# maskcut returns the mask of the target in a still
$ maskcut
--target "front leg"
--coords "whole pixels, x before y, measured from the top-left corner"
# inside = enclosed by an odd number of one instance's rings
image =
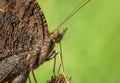
[[[53,52],[52,50],[52,53],[47,57],[45,61],[48,61],[54,58],[55,58],[58,53],[57,51],[56,53],[55,49]]]

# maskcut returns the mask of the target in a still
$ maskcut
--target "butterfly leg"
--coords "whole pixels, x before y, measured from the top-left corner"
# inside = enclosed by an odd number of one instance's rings
[[[38,83],[33,70],[31,70],[32,75],[33,77],[34,83]],[[32,82],[29,74],[28,79],[29,83],[33,83]]]
[[[66,82],[66,83],[70,83],[70,82],[69,78],[68,80],[64,72],[64,69],[62,56],[62,49],[60,53],[59,54],[60,64],[61,70],[62,68],[62,73]]]
[[[32,83],[29,75],[28,78],[29,83]]]
[[[47,57],[46,61],[48,61],[54,58],[54,62],[53,71],[55,77],[56,74],[55,73],[56,61],[56,55],[60,53],[58,51],[57,53],[54,49],[53,52]]]
[[[34,81],[36,83],[38,83],[33,70],[31,71],[32,73],[32,77],[33,75]]]
[[[55,58],[58,53],[57,51],[56,53],[55,49],[46,59],[45,61],[48,61],[54,58]]]

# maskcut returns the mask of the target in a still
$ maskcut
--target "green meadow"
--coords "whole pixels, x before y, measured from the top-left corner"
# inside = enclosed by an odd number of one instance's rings
[[[92,0],[79,11],[72,17],[71,17],[69,21],[64,24],[60,29],[60,31],[63,29],[68,28],[68,29],[62,41],[63,60],[64,62],[65,73],[68,77],[72,77],[71,83],[120,83],[120,0]],[[39,3],[45,15],[48,24],[49,30],[51,32],[57,28],[58,26],[65,18],[77,5],[81,3],[81,0],[38,0]],[[46,62],[37,69],[35,70],[35,74],[39,83],[46,83],[46,81],[50,79],[53,74],[52,70],[53,68],[53,60]],[[56,50],[59,50],[59,44],[56,44]],[[59,57],[57,60],[57,67],[58,69],[59,61]],[[32,80],[32,75],[31,78]]]

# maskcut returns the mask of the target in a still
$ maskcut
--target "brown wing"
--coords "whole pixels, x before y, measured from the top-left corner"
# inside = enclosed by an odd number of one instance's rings
[[[4,81],[6,81],[14,78],[22,72],[26,71],[27,67],[30,63],[28,63],[27,57],[29,54],[30,49],[29,51],[29,49],[36,44],[40,42],[40,37],[37,38],[37,36],[39,36],[36,31],[32,28],[27,25],[24,21],[20,20],[17,18],[6,13],[7,12],[0,11],[0,83]]]
[[[9,80],[14,78],[22,72],[27,71],[31,70],[30,69],[31,65],[29,68],[29,65],[34,64],[34,61],[37,56],[32,56],[35,55],[38,50],[41,50],[39,49],[40,47],[41,49],[43,40],[42,39],[42,35],[38,34],[38,33],[35,29],[28,26],[23,20],[16,18],[16,17],[6,13],[7,12],[1,11],[0,12],[0,82]],[[31,58],[33,62],[32,64],[31,62]],[[28,69],[29,69],[29,70],[25,70]]]
[[[43,11],[42,13],[41,9],[38,4],[36,0],[0,0],[0,9],[1,9],[10,14],[26,22],[29,26],[33,28],[39,32],[39,34],[43,35],[43,39],[48,36],[48,28],[47,23],[44,16]]]
[[[26,56],[30,53],[32,52],[33,54],[37,51],[35,49],[31,51],[30,49],[34,48],[36,45],[40,47],[41,47],[41,43],[43,42],[45,37],[48,37],[48,33],[47,24],[44,16],[36,1],[32,0],[0,0],[0,81],[1,83],[4,79],[6,81],[13,77],[16,77],[19,73],[25,69],[29,69],[25,67],[31,63],[27,63]],[[16,58],[16,55],[20,55],[18,56]],[[19,68],[16,68],[17,67]]]
[[[31,52],[31,51],[35,53],[38,50],[42,47],[43,40],[42,39],[42,35],[38,34],[38,32],[34,29],[28,26],[24,21],[17,18],[6,13],[7,12],[0,11],[0,61],[5,60],[3,59],[9,57],[9,55],[14,54],[18,55],[23,52],[24,53],[30,54],[28,53]]]

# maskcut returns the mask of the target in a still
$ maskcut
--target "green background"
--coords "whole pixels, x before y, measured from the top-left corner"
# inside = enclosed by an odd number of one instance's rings
[[[60,30],[61,30],[67,27],[68,29],[62,41],[63,56],[64,62],[65,72],[68,77],[72,76],[72,83],[120,83],[120,0],[91,0],[88,4],[73,16],[67,23],[62,26]],[[38,0],[41,7],[46,17],[47,23],[48,21],[49,30],[52,31],[57,28],[57,27],[66,16],[79,4],[80,4],[81,0]],[[53,60],[52,60],[48,62],[47,62],[42,65],[36,70],[35,71],[36,76],[39,83],[46,83],[46,80],[48,80],[51,78],[53,65]],[[58,61],[59,63],[59,58]]]

